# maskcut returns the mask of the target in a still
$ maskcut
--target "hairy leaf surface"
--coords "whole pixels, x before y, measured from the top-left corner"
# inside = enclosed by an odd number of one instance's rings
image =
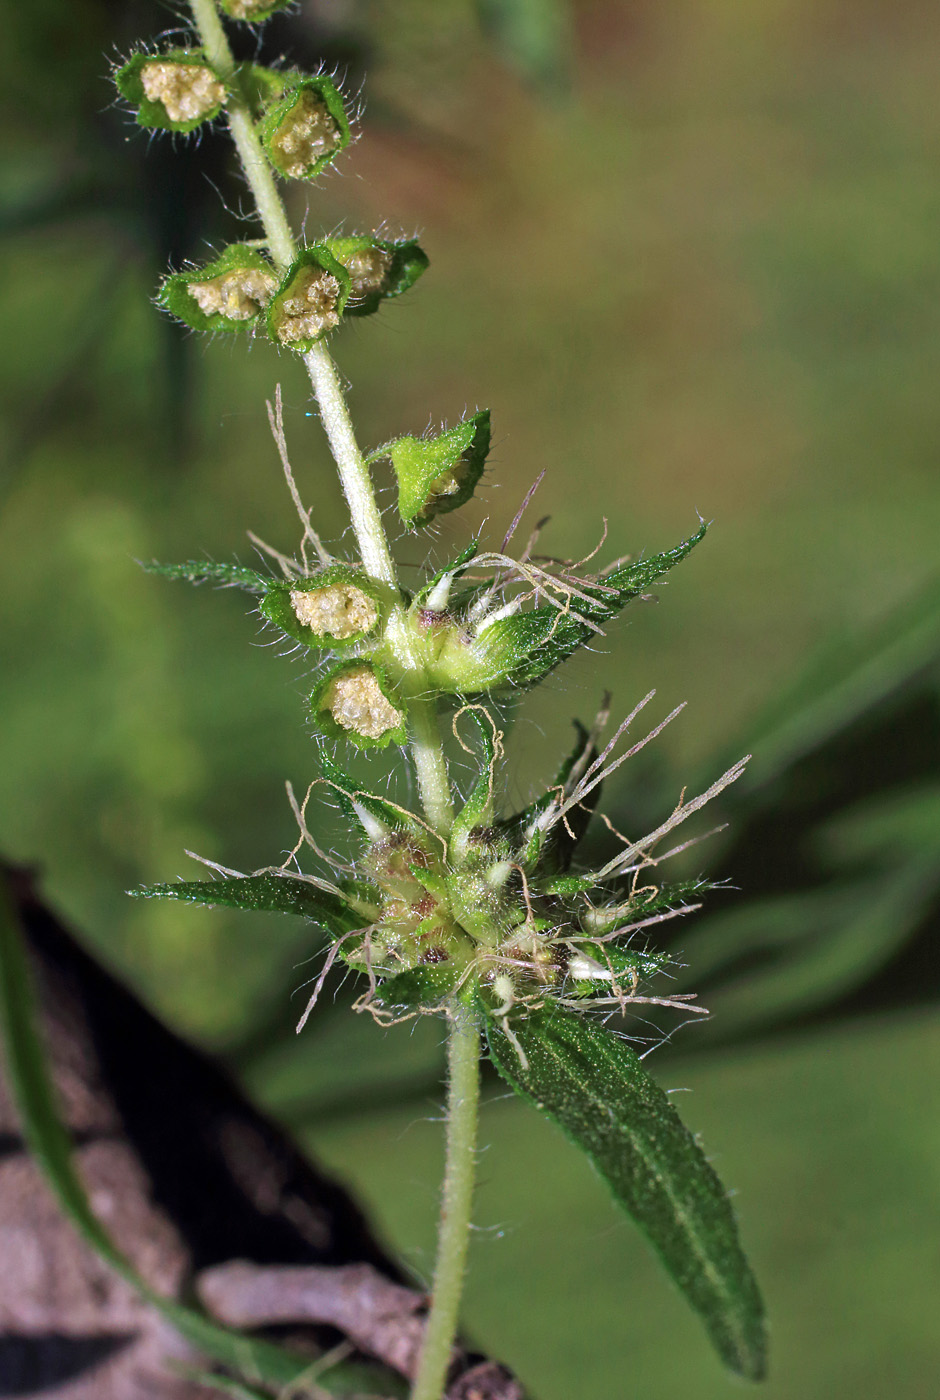
[[[754,1381],[763,1377],[766,1367],[763,1303],[754,1276],[740,1246],[735,1218],[721,1182],[666,1096],[644,1068],[637,1054],[622,1040],[596,1022],[558,1009],[534,1012],[513,1022],[512,1029],[527,1064],[491,1015],[485,1015],[490,1056],[498,1070],[514,1090],[557,1123],[590,1158],[623,1207],[646,1234],[689,1303],[700,1314],[721,1357],[729,1368]]]

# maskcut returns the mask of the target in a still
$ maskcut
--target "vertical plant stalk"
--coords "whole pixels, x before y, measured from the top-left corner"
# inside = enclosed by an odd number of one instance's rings
[[[396,588],[396,574],[369,473],[356,438],[334,362],[322,342],[304,357],[328,441],[338,469],[363,563],[370,575]],[[297,249],[277,184],[255,128],[252,113],[242,94],[234,57],[214,0],[190,0],[194,23],[207,58],[230,88],[232,96],[225,107],[229,126],[274,261],[279,271],[284,274],[296,257]]]
[[[475,1170],[475,1151],[480,1085],[480,1034],[475,1014],[455,999],[450,1009],[448,1101],[446,1127],[446,1163],[431,1309],[413,1400],[438,1400],[442,1396],[455,1336],[466,1261]],[[369,470],[358,443],[334,360],[322,341],[303,357],[347,502],[362,561],[368,573],[397,590],[397,576]],[[297,257],[297,249],[278,187],[256,131],[251,109],[241,93],[237,67],[214,0],[189,0],[194,23],[206,56],[233,92],[226,110],[232,137],[264,231],[271,257],[282,276]],[[429,823],[444,836],[449,833],[453,820],[452,797],[434,700],[413,692],[409,696],[410,746],[423,807]]]
[[[480,1088],[480,1032],[476,1014],[456,998],[451,1005],[448,1050],[449,1077],[446,1129],[446,1158],[432,1299],[421,1360],[411,1400],[442,1400],[457,1326],[459,1304],[462,1294],[470,1229],[476,1158],[475,1150]]]

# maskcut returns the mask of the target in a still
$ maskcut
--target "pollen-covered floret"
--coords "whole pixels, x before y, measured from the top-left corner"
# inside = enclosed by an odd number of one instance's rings
[[[362,248],[341,259],[350,276],[350,298],[361,299],[380,290],[387,276],[393,261],[392,252],[378,247]]]
[[[170,60],[154,60],[141,67],[140,78],[146,97],[152,102],[162,104],[170,120],[177,123],[197,122],[217,109],[224,99],[226,91],[210,68],[196,64],[175,62]]]
[[[323,101],[315,92],[305,88],[270,139],[278,168],[290,178],[302,178],[315,163],[340,145],[342,136],[339,126]]]
[[[240,20],[251,20],[261,13],[271,8],[271,0],[227,0],[226,11],[232,18]]]
[[[390,730],[401,727],[405,716],[392,705],[383,692],[374,671],[367,664],[346,669],[331,682],[324,696],[324,708],[328,709],[334,721],[342,728],[376,740]]]
[[[248,320],[255,316],[266,305],[277,286],[277,282],[274,276],[252,268],[238,268],[203,282],[189,282],[187,289],[205,316],[220,315],[230,320]]]
[[[339,323],[338,305],[341,285],[332,274],[319,267],[311,265],[301,269],[294,279],[289,292],[280,302],[280,317],[276,330],[277,338],[284,344],[312,339]]]
[[[291,603],[297,619],[319,636],[328,635],[338,640],[343,640],[360,633],[367,632],[373,628],[378,618],[378,609],[374,600],[362,590],[349,583],[339,582],[320,589],[291,591]]]

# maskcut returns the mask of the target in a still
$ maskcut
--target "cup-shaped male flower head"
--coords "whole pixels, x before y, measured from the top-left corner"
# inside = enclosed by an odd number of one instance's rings
[[[196,330],[221,331],[242,331],[254,326],[277,288],[278,276],[269,261],[255,248],[238,244],[227,247],[219,258],[202,267],[171,274],[163,283],[157,301],[180,320]]]
[[[372,454],[375,458],[386,457],[390,459],[398,482],[399,512],[403,521],[410,526],[424,526],[438,515],[454,510],[470,499],[483,472],[490,445],[490,410],[483,410],[435,436],[421,437],[406,436],[390,442]]]
[[[350,280],[348,272],[332,255],[326,245],[318,244],[304,250],[288,270],[267,308],[267,327],[273,341],[304,353],[339,323],[349,292]]]
[[[135,53],[113,76],[119,91],[136,109],[136,121],[144,127],[187,133],[218,115],[226,99],[228,89],[219,75],[208,62],[200,49],[172,49],[162,54]]]
[[[415,239],[384,240],[372,235],[357,235],[325,240],[325,245],[336,259],[344,266],[350,276],[350,291],[344,314],[348,316],[362,316],[375,312],[384,300],[399,296],[411,288],[429,264],[429,259]]]
[[[406,742],[406,716],[402,702],[391,687],[382,668],[369,662],[356,660],[331,670],[314,690],[310,700],[311,716],[319,728],[331,738],[346,738],[360,748],[386,747],[391,742],[402,744]]]
[[[263,113],[258,129],[265,151],[276,172],[286,178],[313,179],[349,143],[351,135],[349,122],[341,96],[334,83],[325,74],[301,79]]]
[[[267,592],[261,604],[261,612],[285,632],[310,647],[349,647],[364,641],[375,634],[388,606],[381,586],[362,571],[337,565],[311,577],[278,582]]]

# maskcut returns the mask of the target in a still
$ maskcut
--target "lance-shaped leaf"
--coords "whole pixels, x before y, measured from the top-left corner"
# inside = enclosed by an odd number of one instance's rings
[[[204,266],[172,274],[163,281],[157,299],[158,303],[178,319],[195,330],[235,332],[249,329],[255,324],[277,288],[279,279],[274,267],[259,250],[242,244],[228,246],[219,258]]]
[[[525,687],[535,684],[597,634],[589,623],[600,624],[613,618],[630,600],[639,596],[689,554],[705,535],[707,526],[704,522],[693,535],[671,550],[620,566],[602,575],[597,584],[580,584],[580,591],[590,599],[573,598],[567,610],[544,607],[498,620],[481,632],[474,644],[474,651],[486,651],[495,670],[502,670],[505,679],[500,684]]]
[[[386,444],[371,456],[389,456],[398,482],[400,516],[406,524],[416,526],[425,525],[437,515],[454,510],[470,499],[483,472],[490,445],[490,410],[483,410],[433,438],[406,436]]]
[[[311,695],[309,705],[311,717],[320,729],[330,738],[346,738],[360,748],[386,747],[393,742],[403,745],[406,741],[406,716],[401,702],[387,680],[382,667],[362,661],[354,661],[329,671]]]
[[[206,561],[188,561],[176,564],[167,564],[152,560],[141,565],[146,572],[165,577],[184,580],[194,584],[210,582],[222,587],[234,587],[252,593],[265,593],[271,586],[271,578],[251,569],[239,565]]]
[[[341,808],[348,817],[359,822],[370,841],[381,839],[383,835],[396,831],[405,831],[417,837],[425,837],[426,829],[405,810],[364,789],[325,752],[321,752],[319,758],[320,768],[324,778],[334,792]]]
[[[252,911],[285,913],[305,917],[321,925],[336,937],[362,926],[362,916],[343,898],[317,882],[287,874],[266,873],[252,876],[221,876],[211,880],[159,884],[129,891],[133,897],[170,899],[203,905],[229,907]]]
[[[595,1021],[553,1008],[514,1018],[511,1028],[517,1044],[513,1044],[490,1014],[485,1017],[489,1053],[496,1067],[513,1089],[553,1120],[592,1161],[618,1201],[643,1230],[688,1301],[701,1316],[726,1366],[751,1380],[762,1379],[766,1368],[766,1343],[763,1305],[756,1281],[740,1245],[734,1214],[721,1182],[668,1099],[627,1044]]]
[[[276,342],[304,353],[339,323],[349,291],[350,276],[324,245],[318,244],[304,250],[288,270],[279,288],[268,304],[266,322],[269,335]]]
[[[258,128],[265,150],[275,170],[284,177],[312,179],[350,142],[350,127],[341,96],[332,80],[323,74],[304,78],[265,111]]]
[[[370,235],[327,239],[323,241],[339,263],[345,267],[350,277],[350,292],[345,308],[345,316],[363,316],[375,312],[383,301],[400,295],[410,289],[429,265],[429,259],[415,239],[383,240]]]
[[[347,647],[356,644],[374,632],[391,599],[381,585],[360,570],[337,565],[308,578],[289,580],[268,581],[268,590],[261,605],[261,612],[285,632],[310,647]]]
[[[227,88],[200,49],[172,49],[164,53],[136,53],[114,73],[114,80],[121,95],[136,107],[136,121],[144,127],[187,133],[219,114],[227,96]]]

